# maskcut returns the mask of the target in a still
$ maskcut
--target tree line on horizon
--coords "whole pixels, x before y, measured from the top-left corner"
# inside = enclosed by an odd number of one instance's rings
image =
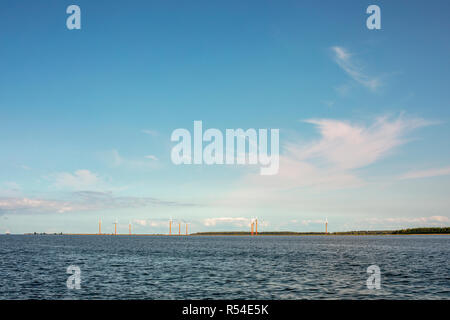
[[[422,234],[450,234],[450,227],[427,227],[423,228],[414,228],[395,230],[364,230],[354,231],[336,232],[328,233],[328,235],[380,235]],[[270,232],[259,232],[258,235],[327,235],[327,233],[323,232],[302,232],[280,231],[274,231]],[[201,232],[190,234],[193,235],[249,235],[252,233],[245,231],[219,231],[217,232]]]

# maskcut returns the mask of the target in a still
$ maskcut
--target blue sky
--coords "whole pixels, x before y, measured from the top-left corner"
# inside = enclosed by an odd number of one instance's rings
[[[116,217],[123,233],[131,220],[135,232],[167,232],[167,219],[190,223],[190,231],[245,230],[251,218],[258,217],[263,230],[322,231],[325,218],[329,219],[329,231],[449,225],[450,154],[449,150],[450,54],[448,1],[276,1],[107,1],[3,1],[0,5],[0,232],[96,232],[99,217],[103,220],[105,232],[112,232]],[[178,128],[193,130],[193,120],[202,120],[204,128],[280,128],[280,170],[277,176],[259,176],[253,166],[174,166],[170,159],[172,131]],[[367,30],[365,9],[372,3],[381,7],[382,30]],[[71,3],[81,6],[82,30],[68,30],[66,9]]]

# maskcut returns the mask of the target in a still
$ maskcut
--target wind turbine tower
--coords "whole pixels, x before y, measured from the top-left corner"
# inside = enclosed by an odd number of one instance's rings
[[[328,222],[328,221],[326,217],[325,226],[325,233],[328,234],[327,230]]]

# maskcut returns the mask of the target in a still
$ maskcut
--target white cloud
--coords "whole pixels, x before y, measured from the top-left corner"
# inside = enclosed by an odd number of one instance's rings
[[[146,155],[145,158],[148,159],[156,161],[159,159],[154,155]]]
[[[72,211],[73,208],[69,202],[62,201],[58,201],[39,199],[35,199],[23,197],[24,198],[0,198],[0,213],[9,213],[24,212],[31,211],[40,213],[41,212],[55,212],[62,213],[68,211]]]
[[[367,125],[357,124],[346,121],[323,119],[310,120],[306,122],[315,126],[318,130],[320,137],[314,140],[304,141],[295,140],[282,146],[279,171],[277,175],[269,176],[261,176],[256,172],[251,172],[241,179],[237,187],[219,199],[216,204],[226,206],[237,206],[251,208],[276,208],[281,202],[286,206],[298,208],[302,207],[301,195],[307,192],[322,192],[340,189],[359,188],[367,184],[361,175],[360,169],[376,163],[393,154],[396,149],[410,140],[407,135],[413,130],[432,123],[419,118],[407,118],[403,116],[395,118],[384,117],[378,118]]]
[[[148,129],[144,129],[140,131],[145,134],[147,134],[153,136],[157,136],[160,134],[155,130]]]
[[[133,222],[135,224],[144,227],[165,227],[169,225],[169,221],[167,220],[159,220],[141,219],[134,219]]]
[[[101,155],[105,162],[112,167],[121,167],[129,169],[137,170],[141,170],[154,169],[158,167],[157,161],[147,161],[140,158],[135,159],[122,156],[117,149],[113,149],[102,153]],[[156,156],[152,155],[144,156],[144,157],[153,160],[158,160]]]
[[[18,183],[11,181],[6,182],[0,183],[0,196],[7,197],[13,197],[17,196],[21,194],[21,187]]]
[[[412,179],[425,178],[441,176],[450,175],[450,167],[445,167],[443,168],[434,168],[426,170],[408,172],[400,176],[399,179],[403,180],[406,179]]]
[[[329,166],[325,167],[309,161],[296,159],[290,154],[285,156],[280,156],[280,166],[278,174],[267,178],[256,174],[250,174],[247,178],[244,184],[250,184],[252,190],[247,190],[254,194],[258,192],[264,193],[265,199],[269,199],[274,194],[269,194],[263,190],[280,191],[296,188],[311,187],[321,187],[329,189],[355,187],[362,185],[363,181],[350,171],[339,168]]]
[[[325,224],[326,221],[325,220],[317,219],[315,220],[302,220],[302,224],[304,225],[315,224]]]
[[[89,209],[121,208],[137,208],[151,206],[194,206],[194,204],[178,202],[179,201],[162,200],[157,198],[149,197],[121,196],[114,195],[110,192],[82,191],[72,193],[76,202],[85,204],[89,206]]]
[[[220,217],[216,218],[209,218],[204,220],[203,223],[206,226],[215,226],[218,224],[230,224],[241,227],[248,226],[250,226],[252,219],[247,218],[243,217]]]
[[[353,59],[353,55],[348,52],[344,47],[335,46],[331,48],[334,54],[335,61],[350,77],[358,83],[372,90],[376,90],[381,84],[380,80],[377,78],[369,76],[365,74],[363,68],[357,64]]]
[[[398,217],[376,218],[370,218],[365,220],[368,222],[374,224],[389,224],[393,225],[400,224],[410,224],[426,226],[427,225],[438,225],[448,223],[450,222],[450,218],[445,216],[431,216],[427,217]]]
[[[332,225],[333,231],[366,230],[394,230],[410,228],[427,227],[448,227],[450,224],[450,217],[446,216],[435,215],[433,216],[421,216],[413,217],[409,216],[391,217],[386,217],[360,218],[356,217],[353,219],[349,219],[348,222],[337,226]]]
[[[75,171],[72,175],[72,173],[64,172],[58,173],[53,176],[55,181],[54,183],[57,187],[73,189],[74,190],[82,190],[91,189],[97,186],[102,182],[98,175],[90,171],[85,169]]]
[[[279,174],[269,178],[251,176],[256,185],[266,187],[270,185],[276,188],[286,189],[290,188],[312,186],[321,186],[330,188],[353,187],[363,185],[363,181],[353,170],[373,164],[389,155],[398,147],[407,142],[406,135],[412,130],[431,123],[419,118],[406,118],[401,116],[396,119],[390,119],[386,117],[377,118],[371,125],[365,126],[337,120],[325,119],[307,120],[306,122],[315,125],[321,135],[320,139],[306,143],[296,141],[288,143],[284,146],[285,154],[280,157],[280,167]]]
[[[147,224],[147,220],[143,219],[135,219],[134,218],[133,223],[141,226],[146,226]]]
[[[24,197],[6,197],[0,198],[0,214],[19,213],[53,213],[92,211],[112,209],[141,208],[146,207],[164,206],[167,207],[188,207],[195,206],[195,204],[165,200],[149,197],[115,196],[110,192],[86,191],[77,191],[72,193],[70,199],[57,200],[51,199],[44,199]]]
[[[305,122],[315,125],[321,135],[321,139],[310,143],[304,146],[297,143],[287,143],[287,149],[292,157],[300,161],[313,161],[320,164],[329,164],[341,169],[351,169],[360,168],[371,164],[384,157],[396,147],[406,142],[405,135],[414,129],[432,124],[431,122],[418,118],[406,118],[402,116],[392,120],[385,116],[377,118],[371,125],[367,126],[349,123],[350,122],[328,119],[316,119],[306,120]]]

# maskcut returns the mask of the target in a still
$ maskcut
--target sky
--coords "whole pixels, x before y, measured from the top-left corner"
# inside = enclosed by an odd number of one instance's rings
[[[116,219],[120,233],[126,233],[130,222],[135,233],[168,233],[168,220],[183,224],[188,223],[190,232],[225,230],[249,230],[250,220],[258,217],[260,231],[324,231],[324,220],[329,219],[328,231],[391,229],[425,226],[450,226],[450,152],[449,148],[450,126],[450,41],[448,37],[450,3],[446,1],[169,1],[7,1],[0,2],[0,233],[51,232],[98,232],[98,220],[102,219],[102,232],[113,232]],[[174,165],[171,160],[171,151],[175,144],[170,138],[176,128],[185,128],[192,133],[195,120],[202,121],[204,129],[280,129],[280,162],[278,174],[263,176],[256,165]],[[381,8],[381,30],[368,30],[366,8],[373,3]],[[81,8],[81,29],[68,30],[66,8],[73,3]]]

